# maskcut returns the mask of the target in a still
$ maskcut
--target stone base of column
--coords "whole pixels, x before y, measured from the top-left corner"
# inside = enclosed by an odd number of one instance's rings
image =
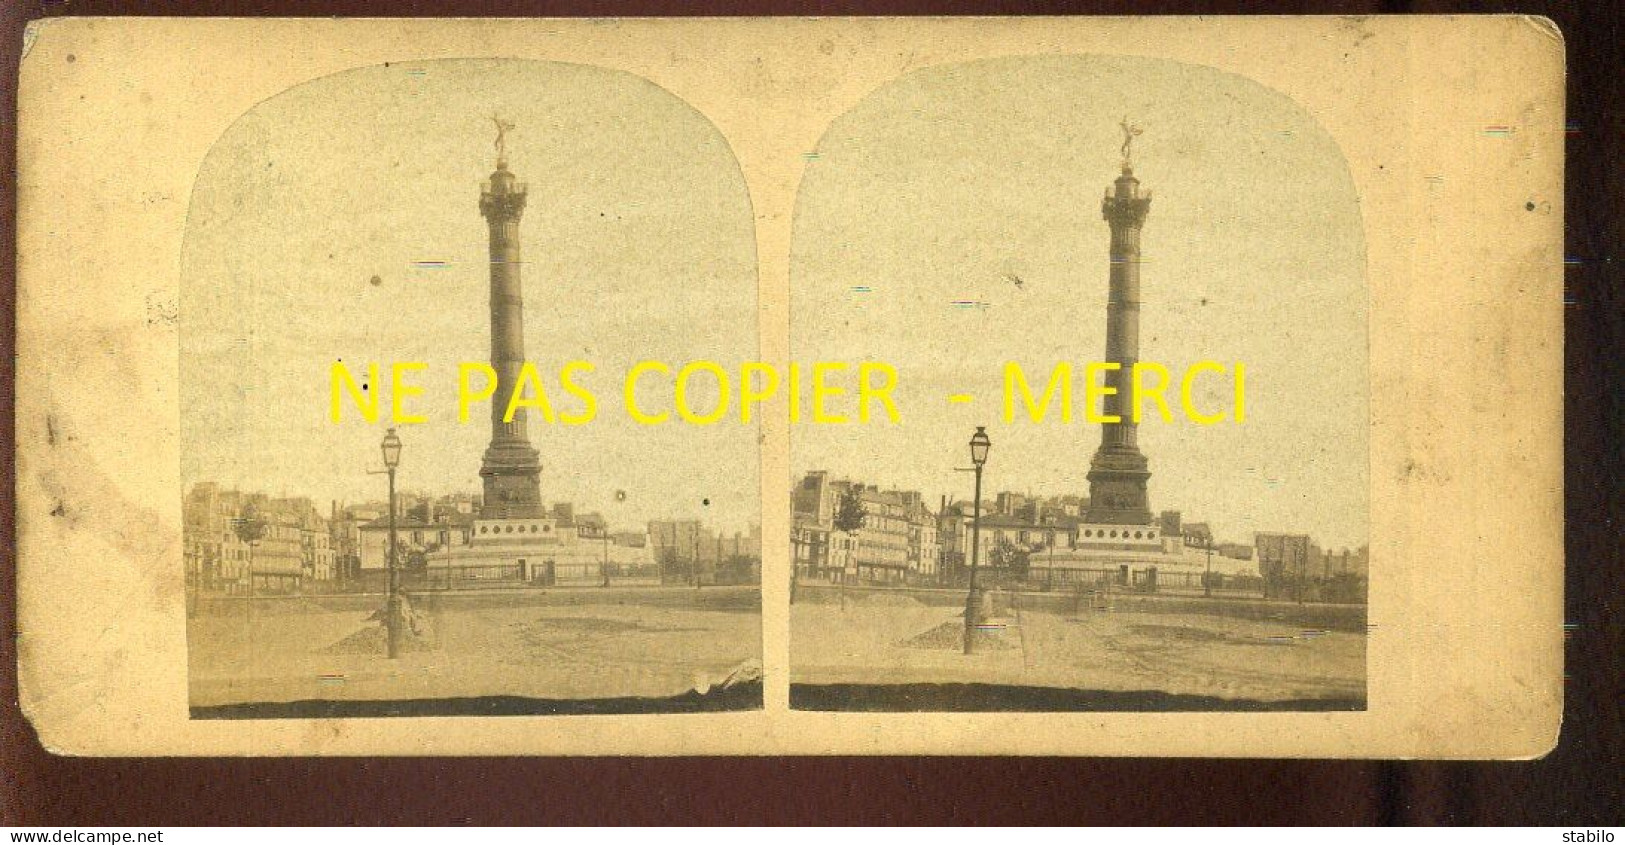
[[[1148,525],[1153,521],[1148,498],[1148,482],[1150,475],[1147,458],[1136,450],[1103,450],[1095,455],[1087,477],[1090,484],[1090,501],[1086,516],[1088,522],[1098,524],[1133,525]]]
[[[540,473],[539,452],[526,444],[494,444],[486,450],[479,474],[483,481],[484,497],[480,514],[482,518],[493,519],[518,518],[538,518],[545,515],[541,499],[539,479]]]

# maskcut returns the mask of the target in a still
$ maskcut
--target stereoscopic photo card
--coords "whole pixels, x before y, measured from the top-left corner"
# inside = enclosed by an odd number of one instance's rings
[[[1506,758],[1540,756],[1556,742],[1562,710],[1562,36],[1543,18],[1499,17],[457,20],[57,19],[28,30],[20,93],[16,450],[21,704],[48,749],[73,755],[502,754],[1007,754]]]

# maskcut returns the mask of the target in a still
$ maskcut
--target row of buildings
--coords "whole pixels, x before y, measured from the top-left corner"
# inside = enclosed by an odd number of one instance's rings
[[[1182,521],[1179,511],[1163,511],[1151,525],[1097,526],[1087,523],[1088,497],[1071,495],[1039,498],[1004,491],[982,505],[980,567],[988,583],[1017,582],[1055,586],[1089,583],[1200,585],[1209,570],[1234,583],[1254,581],[1265,594],[1302,595],[1308,584],[1340,580],[1363,583],[1368,569],[1367,549],[1324,549],[1306,534],[1259,533],[1248,543],[1218,541],[1207,523]],[[513,544],[508,536],[489,537],[492,526],[480,520],[480,496],[464,494],[428,496],[401,494],[396,519],[400,564],[413,578],[448,587],[472,581],[516,581],[555,586],[680,583],[755,583],[760,577],[762,539],[759,525],[728,535],[694,520],[655,520],[641,530],[613,530],[599,512],[578,513],[569,503],[555,503],[535,519],[504,521],[497,530],[524,533],[528,557],[485,563],[476,554],[482,543]],[[388,503],[330,504],[325,514],[308,498],[240,492],[207,481],[193,486],[184,499],[184,556],[188,581],[210,592],[289,592],[303,589],[380,587],[388,568]],[[941,499],[933,509],[917,491],[886,490],[819,471],[806,474],[793,490],[791,549],[797,578],[841,583],[963,585],[968,572],[974,504]]]
[[[712,583],[744,583],[760,577],[761,527],[730,535],[710,529],[698,520],[655,520],[643,530],[614,530],[599,512],[580,513],[569,503],[554,503],[534,518],[494,523],[480,519],[481,496],[466,494],[432,496],[404,493],[397,496],[396,530],[398,562],[412,582],[448,587],[483,581],[512,581],[550,586],[655,584],[699,578]],[[330,502],[325,514],[311,500],[224,489],[214,481],[194,484],[183,499],[184,558],[188,582],[207,592],[268,593],[331,589],[375,589],[381,587],[388,569],[389,522],[387,501],[350,504]],[[477,550],[489,545],[511,546],[520,531],[529,557],[483,561]]]
[[[1184,522],[1179,511],[1165,511],[1145,525],[1099,525],[1088,522],[1089,497],[1073,495],[1040,498],[1004,491],[981,506],[979,576],[991,583],[1016,582],[1053,586],[1087,583],[1202,585],[1210,570],[1233,583],[1254,582],[1262,589],[1265,578],[1331,579],[1340,575],[1364,580],[1367,564],[1366,549],[1324,550],[1306,535],[1257,534],[1252,543],[1219,542],[1207,523]],[[968,578],[975,504],[942,500],[932,509],[917,491],[887,490],[859,481],[832,478],[826,471],[807,472],[792,490],[792,553],[797,579],[842,583],[960,585]]]
[[[224,490],[214,483],[194,484],[183,501],[183,552],[188,582],[207,587],[248,586],[251,578],[254,586],[270,590],[295,588],[307,580],[332,580],[343,566],[329,525],[309,498],[286,498]]]
[[[860,482],[831,479],[826,471],[809,472],[792,492],[792,540],[793,560],[798,576],[836,580],[842,579],[880,583],[935,578],[941,570],[942,546],[938,520],[917,491],[883,490]],[[843,506],[856,515],[856,522],[843,524]]]

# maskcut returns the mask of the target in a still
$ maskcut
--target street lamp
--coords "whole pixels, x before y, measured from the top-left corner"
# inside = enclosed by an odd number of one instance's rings
[[[980,607],[980,600],[978,580],[979,550],[979,525],[980,521],[982,472],[991,444],[984,427],[979,426],[969,443],[975,476],[974,494],[971,561],[964,621],[963,654],[970,655],[973,651],[973,636]]]
[[[1213,538],[1209,536],[1206,542],[1206,572],[1204,576],[1204,597],[1212,597],[1212,568]]]
[[[1295,579],[1297,604],[1303,605],[1305,601],[1305,591],[1307,575],[1307,540],[1301,547],[1294,543],[1294,555],[1297,562],[1296,571],[1297,575]]]
[[[693,571],[694,587],[698,592],[702,587],[702,568],[700,558],[700,522],[696,519],[693,535]]]
[[[381,444],[382,454],[388,477],[389,537],[387,568],[387,593],[384,619],[387,637],[387,658],[392,659],[398,658],[400,643],[400,619],[403,614],[400,605],[397,542],[397,509],[395,487],[396,470],[399,464],[402,447],[402,442],[393,428],[389,428]]]
[[[251,628],[254,615],[253,607],[255,596],[254,569],[254,553],[257,543],[265,533],[265,522],[260,517],[257,507],[251,499],[242,509],[239,516],[235,521],[234,528],[240,540],[248,546],[245,616]],[[250,630],[247,641],[252,647],[252,631]]]

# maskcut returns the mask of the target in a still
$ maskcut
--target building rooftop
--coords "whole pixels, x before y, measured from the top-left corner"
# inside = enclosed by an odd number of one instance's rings
[[[443,513],[441,520],[430,521],[408,518],[397,515],[396,525],[397,531],[460,528],[472,525],[476,518],[475,514],[468,514],[457,512]],[[389,526],[388,514],[364,523],[360,527],[364,530],[387,530]]]

